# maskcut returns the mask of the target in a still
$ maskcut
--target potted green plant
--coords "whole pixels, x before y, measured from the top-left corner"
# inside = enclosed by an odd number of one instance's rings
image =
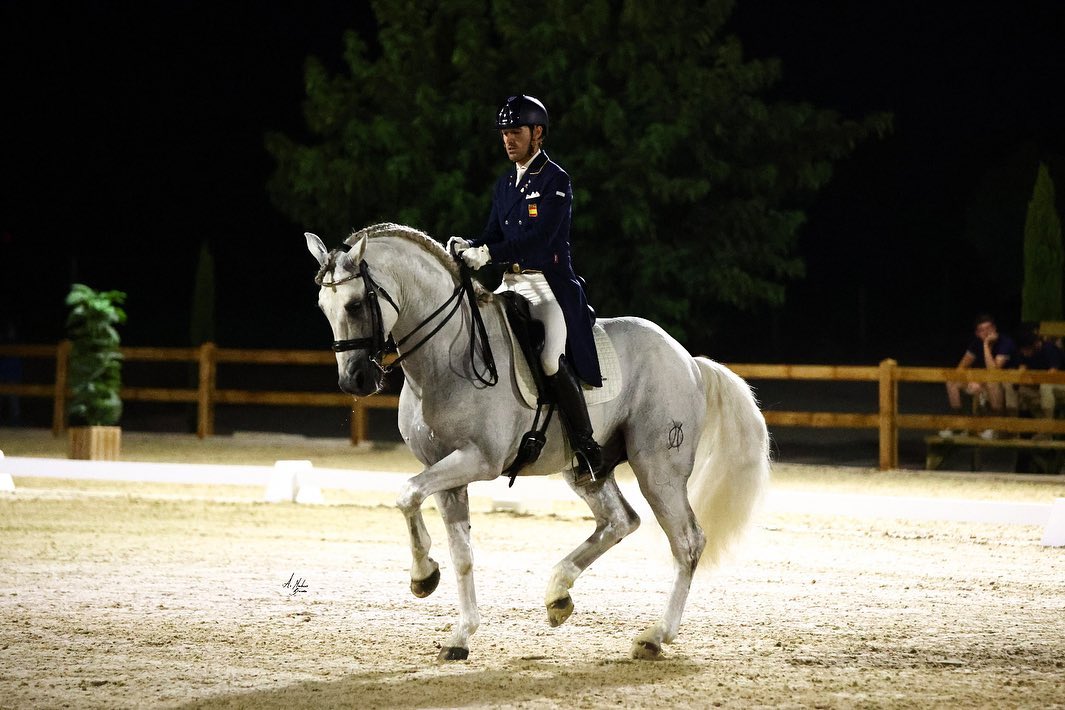
[[[76,459],[118,459],[120,450],[121,429],[117,426],[122,413],[120,337],[115,326],[126,321],[126,312],[120,307],[127,295],[119,291],[98,292],[82,284],[74,284],[66,299],[69,310],[66,326],[70,347],[68,376],[70,385],[70,397],[67,409],[70,435],[69,457]]]

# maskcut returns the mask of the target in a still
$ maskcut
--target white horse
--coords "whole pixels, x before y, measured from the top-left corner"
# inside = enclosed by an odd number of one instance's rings
[[[381,387],[383,374],[378,364],[387,335],[397,338],[405,379],[399,405],[399,428],[404,439],[425,468],[405,484],[396,502],[407,520],[412,554],[411,589],[416,597],[429,596],[440,582],[439,564],[429,556],[431,542],[420,511],[424,500],[434,494],[446,528],[459,591],[459,615],[439,660],[466,660],[470,638],[480,625],[474,585],[467,488],[470,482],[495,479],[514,460],[521,437],[533,419],[511,378],[506,375],[512,357],[503,319],[496,308],[481,307],[487,336],[503,377],[496,387],[484,384],[483,367],[472,354],[470,307],[461,306],[460,274],[454,261],[438,243],[417,230],[393,224],[379,224],[354,233],[346,241],[351,251],[328,250],[316,235],[306,234],[308,248],[318,261],[319,305],[333,328],[341,389],[357,396],[371,395]],[[696,567],[715,564],[747,523],[769,477],[768,436],[765,423],[748,385],[725,367],[706,358],[690,356],[671,336],[649,321],[630,317],[599,320],[615,346],[622,369],[623,389],[615,399],[595,406],[596,438],[603,446],[606,473],[628,460],[642,492],[669,541],[676,570],[663,617],[636,637],[631,649],[632,658],[656,658],[676,636]],[[519,475],[544,475],[560,472],[595,515],[596,531],[553,568],[545,599],[550,626],[562,624],[574,610],[569,591],[579,575],[601,555],[636,529],[641,521],[623,497],[612,475],[603,475],[588,485],[576,486],[565,439],[556,416],[540,459]]]

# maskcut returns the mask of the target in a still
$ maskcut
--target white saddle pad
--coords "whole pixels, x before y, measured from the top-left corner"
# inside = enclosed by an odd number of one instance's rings
[[[622,375],[617,353],[605,329],[597,323],[593,327],[593,334],[601,371],[603,386],[598,388],[583,387],[586,402],[589,407],[607,402],[618,396],[622,386]],[[506,317],[502,304],[496,304],[503,314],[509,336],[511,349],[512,377],[526,407],[535,410],[537,401],[536,385],[529,366]]]

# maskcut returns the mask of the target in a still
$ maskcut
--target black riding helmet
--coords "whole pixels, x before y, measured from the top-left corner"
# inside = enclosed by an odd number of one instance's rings
[[[534,97],[526,95],[516,95],[508,98],[497,114],[496,128],[500,129],[539,125],[543,126],[543,136],[547,135],[549,123],[548,114],[546,108],[542,102]]]

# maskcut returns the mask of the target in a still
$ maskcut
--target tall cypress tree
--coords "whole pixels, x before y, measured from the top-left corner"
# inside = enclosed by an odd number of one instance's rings
[[[193,346],[198,346],[206,342],[215,342],[215,271],[213,254],[206,239],[201,244],[195,278],[190,326],[190,341]]]
[[[1024,280],[1022,294],[1022,320],[1030,322],[1062,319],[1063,308],[1062,297],[1063,266],[1065,259],[1063,251],[1060,219],[1055,208],[1054,187],[1046,165],[1041,163],[1038,169],[1032,197],[1028,204],[1024,235]]]

